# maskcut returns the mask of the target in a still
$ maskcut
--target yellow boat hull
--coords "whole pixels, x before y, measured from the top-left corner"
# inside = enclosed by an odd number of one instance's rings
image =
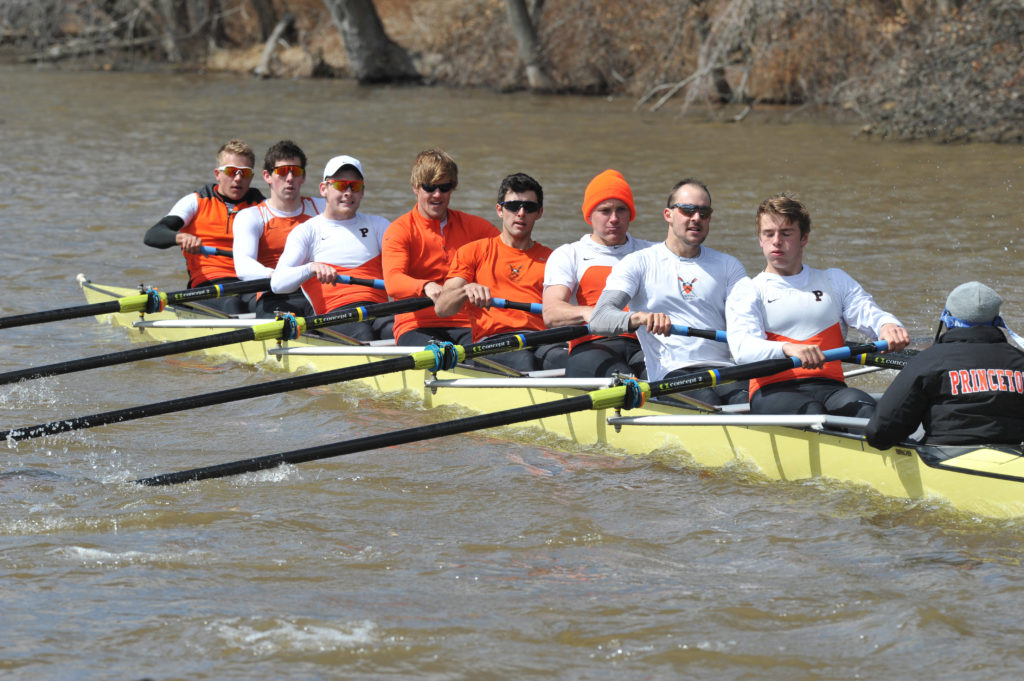
[[[715,468],[740,463],[771,479],[788,481],[823,478],[863,485],[895,498],[943,500],[960,511],[998,518],[1024,516],[1024,458],[1017,453],[993,448],[979,448],[939,462],[909,446],[880,451],[849,435],[788,426],[692,425],[658,427],[627,425],[620,428],[609,424],[610,410],[590,410],[530,422],[531,426],[569,440],[584,448],[601,444],[635,456],[684,451],[696,464]],[[531,387],[483,388],[455,387],[427,388],[426,382],[436,377],[429,371],[412,370],[359,379],[359,383],[382,393],[406,392],[417,396],[427,408],[452,404],[484,413],[513,409],[578,395],[581,391],[569,388]],[[379,361],[381,357],[369,355],[273,355],[275,348],[336,347],[340,344],[314,336],[305,336],[295,341],[252,341],[203,351],[207,354],[247,363],[274,366],[285,371],[323,371]],[[220,331],[216,329],[175,328],[145,328],[132,331],[143,341],[177,341]],[[135,289],[94,285],[79,276],[87,300],[92,304],[138,293]],[[627,415],[675,415],[695,412],[669,404],[649,403]],[[460,366],[451,372],[438,372],[437,379],[494,377],[490,374]],[[100,320],[130,328],[141,316],[134,313],[103,315]],[[170,308],[158,314],[145,315],[146,321],[203,315]]]

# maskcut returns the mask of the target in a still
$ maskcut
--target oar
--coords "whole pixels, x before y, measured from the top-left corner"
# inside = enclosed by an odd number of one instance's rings
[[[317,386],[414,369],[426,369],[434,371],[451,366],[466,359],[490,355],[531,346],[567,341],[585,335],[588,330],[583,326],[573,326],[508,336],[464,346],[453,346],[446,357],[442,357],[443,349],[431,347],[408,355],[351,367],[304,375],[247,386],[79,417],[72,418],[0,432],[0,440],[23,440],[53,434],[220,404]]]
[[[490,301],[493,307],[523,311],[535,314],[542,314],[542,305],[539,303],[528,303],[509,301],[502,298],[495,297]]]
[[[518,310],[524,311],[536,314],[542,314],[542,305],[539,303],[527,303],[511,301],[502,298],[496,297],[491,299],[491,305],[498,308]],[[384,290],[386,285],[382,279],[365,279],[357,278],[346,275],[337,275],[336,283],[359,285]]]
[[[882,355],[872,353],[856,355],[844,361],[851,364],[858,364],[866,366],[873,366],[888,369],[903,370],[918,352],[914,350],[906,349],[901,351]]]
[[[324,315],[303,318],[287,317],[248,328],[179,341],[157,344],[139,348],[10,372],[0,373],[0,385],[12,383],[24,379],[31,379],[74,372],[238,343],[278,339],[289,340],[304,331],[346,322],[357,321],[425,308],[434,303],[427,296],[380,304],[344,309]]]
[[[6,328],[113,313],[145,312],[152,313],[161,311],[166,305],[254,292],[269,290],[269,279],[255,280],[208,286],[167,293],[151,289],[136,295],[126,296],[115,300],[45,311],[41,311],[0,318],[0,328]]]
[[[713,340],[720,342],[727,342],[727,335],[725,331],[719,330],[696,329],[680,324],[673,324],[671,327],[671,335],[677,335],[690,336]]]
[[[494,297],[491,302],[492,307],[519,310],[529,312],[536,314],[542,314],[542,305],[539,303],[526,303],[510,301],[502,298]],[[365,279],[353,277],[346,275],[338,275],[336,279],[335,283],[358,285],[370,287],[381,290],[385,290],[385,282],[380,279]]]
[[[574,397],[497,412],[360,438],[354,440],[181,471],[134,480],[138,483],[151,486],[177,484],[189,481],[225,477],[277,467],[284,464],[296,464],[359,452],[555,416],[592,409],[630,408],[641,405],[648,398],[686,390],[715,386],[723,383],[772,375],[800,365],[798,358],[785,358],[697,372],[654,384],[635,381]],[[887,347],[885,340],[868,345],[836,348],[825,352],[826,361],[840,360],[849,356]]]
[[[207,246],[200,246],[200,254],[209,256],[212,255],[216,255],[229,257],[233,257],[233,251]]]

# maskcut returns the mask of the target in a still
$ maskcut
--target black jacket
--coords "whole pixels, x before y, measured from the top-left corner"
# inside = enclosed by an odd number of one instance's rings
[[[925,430],[925,443],[952,445],[993,444],[1019,444],[1024,441],[1024,353],[1009,344],[998,327],[984,326],[949,329],[936,344],[917,355],[897,377],[885,392],[867,426],[866,437],[869,444],[880,449],[886,449],[904,440],[923,423]]]

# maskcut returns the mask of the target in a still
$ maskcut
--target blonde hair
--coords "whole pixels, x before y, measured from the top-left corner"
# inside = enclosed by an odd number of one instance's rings
[[[420,152],[416,158],[413,165],[410,180],[413,187],[418,187],[424,184],[439,184],[442,180],[446,179],[453,184],[453,190],[458,184],[458,168],[451,156],[442,150],[436,148],[432,148]]]
[[[217,153],[217,161],[218,165],[223,165],[224,158],[228,155],[237,155],[242,156],[248,159],[250,168],[255,166],[255,155],[250,146],[241,140],[234,139],[227,142],[221,146]]]

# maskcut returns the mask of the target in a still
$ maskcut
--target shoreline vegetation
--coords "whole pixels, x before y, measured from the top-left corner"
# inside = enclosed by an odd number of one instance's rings
[[[835,119],[862,121],[861,133],[880,139],[1012,143],[1024,143],[1024,2],[1017,0],[635,0],[628,3],[592,0],[155,0],[7,0],[0,9],[0,59],[8,63],[44,64],[66,69],[228,71],[263,78],[353,78],[362,83],[400,83],[632,98],[638,111],[661,111],[740,123],[750,114],[784,105],[790,110],[822,111]]]

